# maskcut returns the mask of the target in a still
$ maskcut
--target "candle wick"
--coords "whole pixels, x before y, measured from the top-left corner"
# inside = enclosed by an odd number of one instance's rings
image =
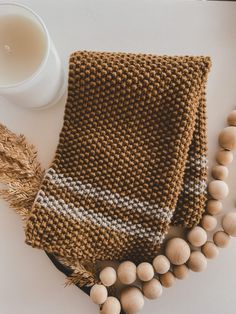
[[[4,47],[5,52],[7,52],[9,54],[13,53],[12,52],[12,51],[9,45],[5,44]]]

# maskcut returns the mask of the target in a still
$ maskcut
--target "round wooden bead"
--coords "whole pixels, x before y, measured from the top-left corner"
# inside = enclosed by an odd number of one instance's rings
[[[202,227],[207,231],[211,231],[215,229],[217,225],[217,220],[214,216],[210,215],[203,215],[201,222]]]
[[[207,205],[207,212],[212,215],[216,215],[220,213],[221,212],[223,208],[222,203],[218,200],[208,200]]]
[[[117,270],[118,279],[119,279],[121,283],[128,285],[133,283],[136,279],[136,266],[133,262],[129,261],[125,261],[120,264]]]
[[[188,259],[190,255],[190,248],[187,242],[181,238],[174,238],[170,240],[167,243],[165,251],[166,255],[170,261],[173,265],[180,265],[185,263]]]
[[[223,181],[219,180],[212,180],[214,181],[209,182],[208,187],[208,191],[209,193],[214,199],[219,200],[223,199],[228,195],[229,191],[227,184]]]
[[[128,314],[135,314],[137,313],[143,308],[144,304],[144,298],[142,293],[139,288],[135,287],[127,287],[121,292],[121,296],[120,299],[123,310]]]
[[[236,149],[236,129],[234,126],[230,126],[225,128],[220,132],[219,137],[219,145],[223,148],[228,150],[232,150]]]
[[[184,264],[182,265],[174,266],[173,268],[173,272],[176,278],[182,280],[188,277],[189,273],[189,271],[188,267]]]
[[[236,237],[236,212],[229,212],[223,217],[222,222],[222,226],[225,232],[231,236]]]
[[[160,275],[160,281],[163,287],[164,286],[166,288],[172,287],[175,281],[175,277],[172,272],[168,271],[167,273]]]
[[[168,271],[170,268],[170,263],[168,259],[165,255],[159,255],[155,257],[153,261],[153,266],[156,272],[156,273],[160,274],[164,274],[164,273],[168,272]]]
[[[233,160],[233,153],[230,151],[224,150],[220,150],[216,155],[216,159],[219,164],[226,166],[230,164]]]
[[[103,305],[100,313],[103,314],[120,314],[121,310],[121,305],[118,299],[114,297],[111,296],[107,298],[107,299]]]
[[[100,273],[99,277],[103,285],[107,286],[107,287],[111,286],[115,283],[117,279],[116,270],[112,267],[105,267]]]
[[[155,299],[159,298],[162,295],[163,289],[161,284],[160,281],[155,278],[154,278],[148,282],[143,283],[142,289],[145,297],[152,300]]]
[[[228,124],[231,126],[236,126],[236,110],[234,110],[228,115],[227,120]]]
[[[207,266],[207,260],[206,258],[201,252],[197,251],[193,251],[191,254],[187,264],[190,269],[195,272],[200,272],[205,270]]]
[[[228,172],[229,174],[228,168],[222,165],[215,165],[214,167],[213,165],[212,171],[212,175],[214,179],[221,180],[225,180],[228,176]]]
[[[90,291],[90,297],[92,301],[96,304],[100,305],[104,303],[106,301],[108,294],[106,287],[103,285],[97,284],[93,285],[93,286]]]
[[[150,263],[144,262],[142,263],[140,263],[137,268],[137,274],[138,278],[142,281],[150,281],[154,276],[154,271],[153,267]]]
[[[197,227],[193,227],[189,232],[187,236],[188,241],[194,246],[197,247],[199,247],[206,243],[207,239],[207,234],[205,230],[199,226],[195,226]]]
[[[216,245],[217,246],[221,248],[224,248],[228,246],[230,242],[230,236],[226,233],[223,231],[219,231],[215,233],[213,237],[213,240]]]
[[[207,257],[205,258],[212,259],[216,258],[219,254],[219,250],[216,245],[212,242],[209,241],[207,242],[203,245],[201,249],[203,254]]]

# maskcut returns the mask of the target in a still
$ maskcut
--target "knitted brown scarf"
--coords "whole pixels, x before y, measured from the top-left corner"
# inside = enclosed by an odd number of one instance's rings
[[[206,57],[173,57],[138,54],[82,52],[76,52],[70,57],[69,87],[64,122],[54,160],[44,175],[32,207],[29,211],[26,224],[26,242],[32,246],[45,250],[72,264],[81,264],[82,272],[99,261],[110,260],[120,261],[128,259],[137,263],[141,261],[151,261],[156,255],[171,224],[190,227],[198,223],[205,209],[206,193],[206,124],[205,87],[210,65],[210,59]],[[77,279],[81,285],[91,284],[92,279],[83,275]]]

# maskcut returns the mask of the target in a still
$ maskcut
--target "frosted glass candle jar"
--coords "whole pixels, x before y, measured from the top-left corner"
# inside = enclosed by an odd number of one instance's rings
[[[41,108],[56,103],[65,92],[65,79],[60,59],[44,23],[40,17],[30,9],[22,5],[14,3],[0,3],[0,95],[4,97],[11,103],[30,108]]]

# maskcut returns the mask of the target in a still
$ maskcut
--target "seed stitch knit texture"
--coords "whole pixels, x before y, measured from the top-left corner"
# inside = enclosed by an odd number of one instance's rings
[[[68,96],[65,111],[64,122],[54,160],[45,174],[26,226],[26,242],[30,245],[70,259],[93,262],[104,260],[114,260],[151,261],[156,255],[171,225],[190,227],[198,224],[205,210],[207,169],[206,114],[205,88],[208,74],[211,64],[210,58],[189,56],[181,57],[159,56],[144,54],[89,52],[74,52],[70,58]]]

